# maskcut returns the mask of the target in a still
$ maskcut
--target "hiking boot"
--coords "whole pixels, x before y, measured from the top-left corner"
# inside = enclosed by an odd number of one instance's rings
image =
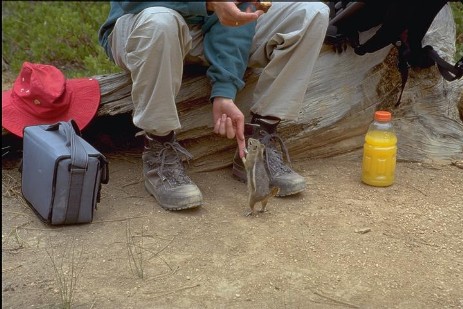
[[[246,144],[249,137],[257,139],[266,146],[264,154],[264,159],[266,163],[266,167],[269,174],[270,182],[270,186],[278,187],[280,192],[275,196],[286,196],[296,194],[306,189],[306,181],[303,177],[291,169],[290,164],[289,154],[283,141],[276,133],[276,126],[280,121],[261,119],[257,119],[250,124],[245,124],[245,132]],[[233,175],[243,182],[247,181],[246,170],[237,150],[233,162]],[[286,162],[283,159],[283,153],[285,154]]]
[[[148,134],[145,135],[145,149],[142,156],[143,164],[143,171],[145,187],[150,194],[153,195],[162,208],[169,210],[179,210],[197,207],[202,204],[202,195],[199,189],[185,173],[184,167],[181,156],[191,159],[192,155],[175,140],[175,135],[172,131],[168,137],[160,140]]]

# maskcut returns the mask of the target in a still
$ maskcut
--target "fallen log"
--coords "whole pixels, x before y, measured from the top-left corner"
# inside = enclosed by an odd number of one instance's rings
[[[436,67],[411,70],[399,107],[394,107],[401,88],[401,78],[396,66],[396,51],[391,46],[375,53],[358,56],[350,49],[340,55],[333,52],[330,46],[324,46],[321,51],[298,118],[294,121],[283,121],[279,127],[279,133],[286,142],[292,159],[332,157],[342,155],[360,159],[364,135],[376,109],[390,110],[393,114],[393,121],[398,137],[398,161],[449,163],[463,158],[463,80],[448,82],[442,78]],[[195,70],[187,67],[177,102],[182,127],[177,137],[195,157],[189,166],[197,170],[212,170],[230,165],[235,149],[235,142],[215,135],[212,131],[212,117],[209,99],[210,83],[201,70]],[[102,96],[98,116],[131,113],[132,109],[130,77],[124,73],[94,76],[100,82]],[[424,39],[423,45],[430,44],[451,63],[455,52],[455,26],[450,8],[447,4],[436,17]],[[260,72],[254,70],[248,70],[246,77],[246,87],[238,94],[237,103],[243,111],[249,110],[253,91]],[[374,33],[373,29],[361,35],[361,41]]]

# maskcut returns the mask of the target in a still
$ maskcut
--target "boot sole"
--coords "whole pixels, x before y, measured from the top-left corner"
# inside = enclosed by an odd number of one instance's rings
[[[246,172],[242,166],[238,165],[235,163],[233,163],[233,167],[232,174],[236,179],[240,181],[240,182],[247,183],[247,177]],[[306,184],[301,184],[301,186],[289,191],[282,191],[280,187],[279,193],[274,196],[278,197],[281,197],[293,195],[303,192],[306,188]]]
[[[202,197],[201,200],[194,200],[184,205],[178,206],[180,205],[172,205],[164,203],[161,203],[158,196],[152,191],[150,189],[146,182],[145,183],[145,189],[154,197],[156,201],[162,208],[166,210],[173,211],[189,209],[196,208],[202,205]]]
[[[293,195],[298,194],[302,192],[306,189],[306,187],[305,185],[300,188],[298,188],[288,192],[281,192],[281,189],[280,192],[276,195],[274,196],[278,197],[281,197]]]

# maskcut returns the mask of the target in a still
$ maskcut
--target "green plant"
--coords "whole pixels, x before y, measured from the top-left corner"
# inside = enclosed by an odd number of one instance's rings
[[[2,56],[10,66],[11,73],[16,76],[24,61],[52,64],[60,69],[69,77],[89,76],[119,72],[119,68],[109,61],[98,41],[98,29],[105,20],[109,11],[109,3],[96,1],[2,1]],[[460,59],[463,55],[463,4],[459,2],[450,2],[452,9],[457,29],[456,48],[456,58]]]
[[[9,63],[11,71],[16,74],[21,69],[22,63],[26,61],[37,63],[51,64],[62,70],[67,77],[91,76],[121,71],[114,64],[109,61],[103,49],[98,42],[98,29],[105,20],[109,11],[109,2],[51,1],[2,1],[2,56]]]
[[[463,55],[463,3],[459,2],[451,2],[451,6],[456,26],[456,54],[455,56],[456,60],[462,59]]]
[[[70,249],[64,248],[60,253],[56,253],[51,246],[46,251],[51,261],[55,276],[55,278],[61,298],[61,304],[63,309],[70,309],[73,302],[73,298],[76,288],[78,279],[84,267],[84,262],[82,258],[83,248],[81,248],[77,253],[75,246],[71,245]]]
[[[130,221],[128,219],[126,227],[126,237],[127,243],[126,241],[127,246],[129,261],[129,265],[132,272],[142,279],[144,278],[144,258],[143,251],[145,250],[143,246],[143,241],[144,237],[143,232],[143,227],[141,230],[141,236],[133,235],[131,228]],[[136,240],[138,237],[138,241]]]

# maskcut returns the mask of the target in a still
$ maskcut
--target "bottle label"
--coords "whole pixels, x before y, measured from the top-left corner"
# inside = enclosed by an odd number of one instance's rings
[[[394,181],[395,176],[396,158],[397,146],[383,146],[371,145],[365,142],[364,148],[362,172],[362,181],[370,185],[377,186],[390,186]]]

